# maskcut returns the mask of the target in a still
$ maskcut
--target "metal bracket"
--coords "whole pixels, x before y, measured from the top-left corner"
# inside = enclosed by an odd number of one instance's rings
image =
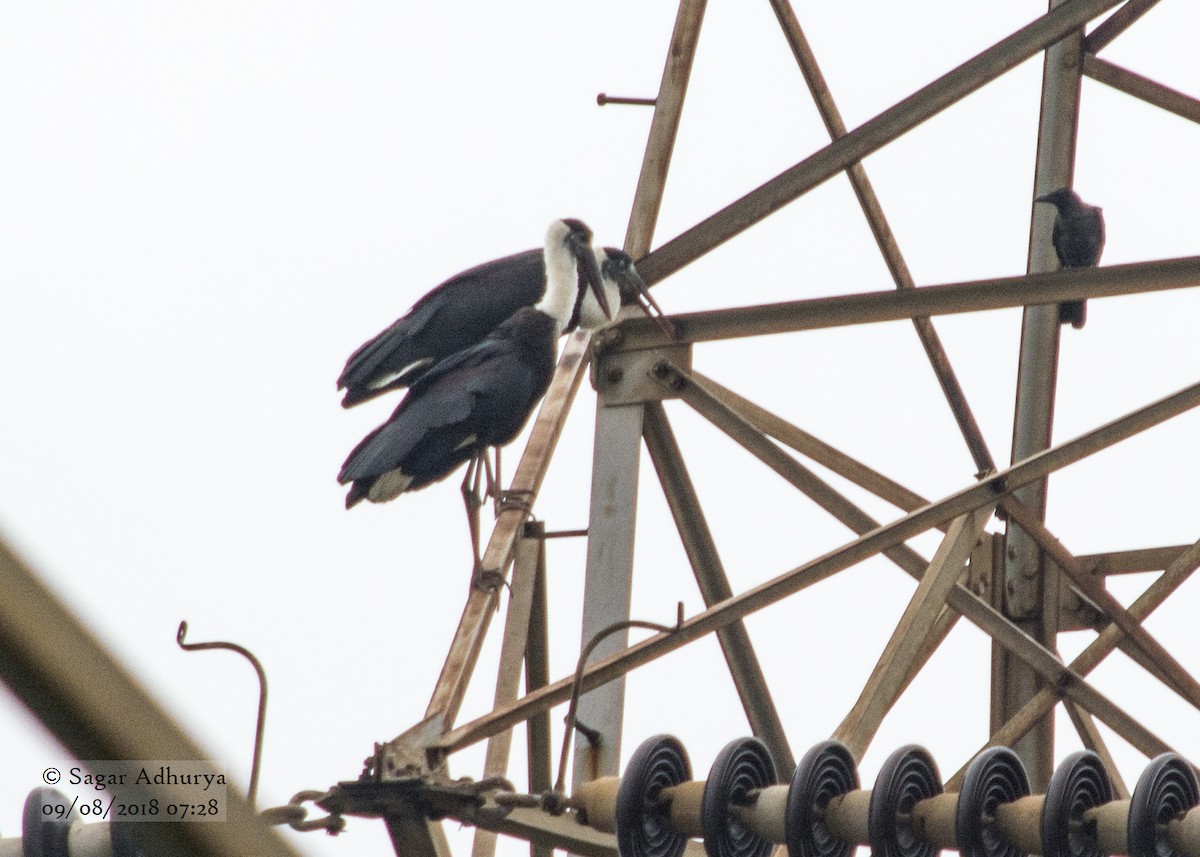
[[[430,775],[446,776],[447,770],[445,760],[434,745],[444,732],[442,715],[434,715],[419,723],[386,744],[377,744],[375,753],[365,761],[365,769],[360,780],[380,782],[404,780]]]
[[[601,404],[605,406],[619,406],[678,397],[667,387],[654,381],[650,375],[653,366],[665,360],[689,373],[692,365],[692,347],[690,343],[683,344],[640,350],[598,352],[591,365],[591,380],[593,388],[599,393]]]

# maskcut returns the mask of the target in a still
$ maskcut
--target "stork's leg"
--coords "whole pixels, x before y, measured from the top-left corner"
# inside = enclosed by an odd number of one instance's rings
[[[495,461],[494,469],[485,449],[483,456],[483,461],[487,477],[487,492],[485,496],[490,496],[493,500],[493,514],[498,517],[501,511],[501,499],[503,493],[501,471],[501,449],[497,446],[494,450]]]
[[[485,500],[480,494],[480,485],[483,475],[479,457],[473,457],[469,462],[461,487],[461,491],[466,510],[473,554],[472,578],[473,584],[481,578],[482,564],[480,553],[480,529],[479,512]]]

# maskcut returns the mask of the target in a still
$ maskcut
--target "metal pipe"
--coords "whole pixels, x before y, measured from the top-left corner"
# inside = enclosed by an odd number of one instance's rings
[[[256,804],[256,800],[261,764],[268,693],[267,679],[264,668],[258,658],[245,647],[234,643],[220,641],[201,643],[186,643],[187,621],[181,621],[177,631],[177,644],[186,651],[213,650],[217,649],[235,652],[248,660],[255,670],[259,684],[259,697],[250,781],[247,794],[248,801],[252,807]]]
[[[652,98],[628,97],[610,96],[602,92],[597,95],[596,99],[598,106],[605,106],[609,104],[641,106],[656,106],[656,99]]]

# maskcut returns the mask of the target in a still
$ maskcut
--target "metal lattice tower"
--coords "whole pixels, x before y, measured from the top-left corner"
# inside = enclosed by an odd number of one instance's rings
[[[1200,256],[1059,272],[1050,240],[1052,209],[1035,205],[1026,276],[917,289],[862,160],[1033,56],[1045,52],[1034,188],[1037,194],[1072,184],[1081,80],[1084,75],[1198,123],[1200,102],[1106,61],[1097,54],[1156,3],[1151,0],[1069,0],[853,130],[847,130],[789,0],[770,3],[833,142],[688,230],[654,248],[655,230],[704,12],[705,0],[681,0],[624,243],[649,284],[666,278],[834,176],[846,173],[895,285],[895,290],[673,316],[679,335],[672,341],[645,318],[627,317],[616,328],[570,338],[510,487],[535,499],[573,400],[590,367],[598,393],[583,625],[584,640],[629,619],[638,467],[642,446],[648,450],[707,609],[631,646],[626,632],[611,633],[597,648],[583,673],[579,717],[597,733],[575,756],[575,784],[618,772],[625,674],[710,634],[716,635],[750,725],[784,771],[796,760],[743,621],[757,611],[875,555],[883,555],[920,582],[860,695],[834,734],[860,760],[890,709],[961,617],[987,632],[993,645],[990,743],[1014,747],[1040,792],[1052,775],[1055,707],[1061,702],[1085,744],[1115,771],[1097,720],[1149,757],[1167,750],[1165,742],[1087,681],[1087,674],[1118,648],[1198,709],[1200,685],[1140,624],[1200,565],[1200,543],[1084,557],[1072,555],[1045,525],[1046,481],[1058,470],[1200,405],[1198,383],[1057,446],[1051,446],[1060,331],[1057,303],[1200,285]],[[480,825],[473,857],[491,857],[497,832],[530,840],[535,856],[555,847],[588,854],[615,855],[614,839],[532,805],[489,814],[479,808],[484,785],[508,771],[512,728],[527,723],[529,791],[537,795],[552,787],[549,711],[572,697],[572,676],[552,681],[548,670],[544,533],[525,507],[501,510],[484,555],[484,568],[500,570],[511,583],[493,711],[462,724],[458,715],[504,589],[472,589],[423,721],[376,750],[366,781],[332,792],[328,809],[384,816],[398,854],[445,855],[449,850],[437,819],[449,817]],[[910,318],[977,469],[974,482],[932,502],[690,368],[693,345],[713,341]],[[852,542],[744,592],[731,589],[662,401],[680,399],[858,535]],[[1011,463],[995,462],[931,320],[935,315],[1024,306]],[[168,721],[147,704],[148,723],[94,722],[105,713],[61,702],[92,691],[40,669],[43,652],[4,642],[6,679],[80,758],[118,758],[130,730],[166,742],[146,755],[183,759],[190,750],[169,748]],[[784,449],[791,449],[902,510],[900,518],[881,524]],[[1162,573],[1128,609],[1106,592],[1102,574],[1137,569]],[[444,778],[447,757],[487,740],[486,766],[466,785]],[[1097,632],[1082,654],[1066,664],[1056,655],[1059,632],[1083,628]],[[904,543],[927,531],[940,531],[937,553],[927,561]],[[191,844],[205,853],[235,853],[222,832],[202,831],[209,839]],[[78,635],[45,643],[95,652],[96,643]],[[996,514],[1006,522],[1003,535],[983,529]],[[20,675],[47,675],[48,687],[21,682]],[[50,716],[49,699],[79,716]],[[33,612],[43,597],[31,591],[23,599]],[[1084,37],[1086,25],[1120,7]]]

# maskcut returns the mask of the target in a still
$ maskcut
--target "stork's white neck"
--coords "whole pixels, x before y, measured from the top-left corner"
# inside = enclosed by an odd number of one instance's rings
[[[561,333],[570,319],[578,289],[578,275],[577,262],[565,243],[566,225],[556,221],[549,230],[544,253],[546,276],[546,289],[542,299],[535,308],[553,318],[556,323],[557,333]]]

